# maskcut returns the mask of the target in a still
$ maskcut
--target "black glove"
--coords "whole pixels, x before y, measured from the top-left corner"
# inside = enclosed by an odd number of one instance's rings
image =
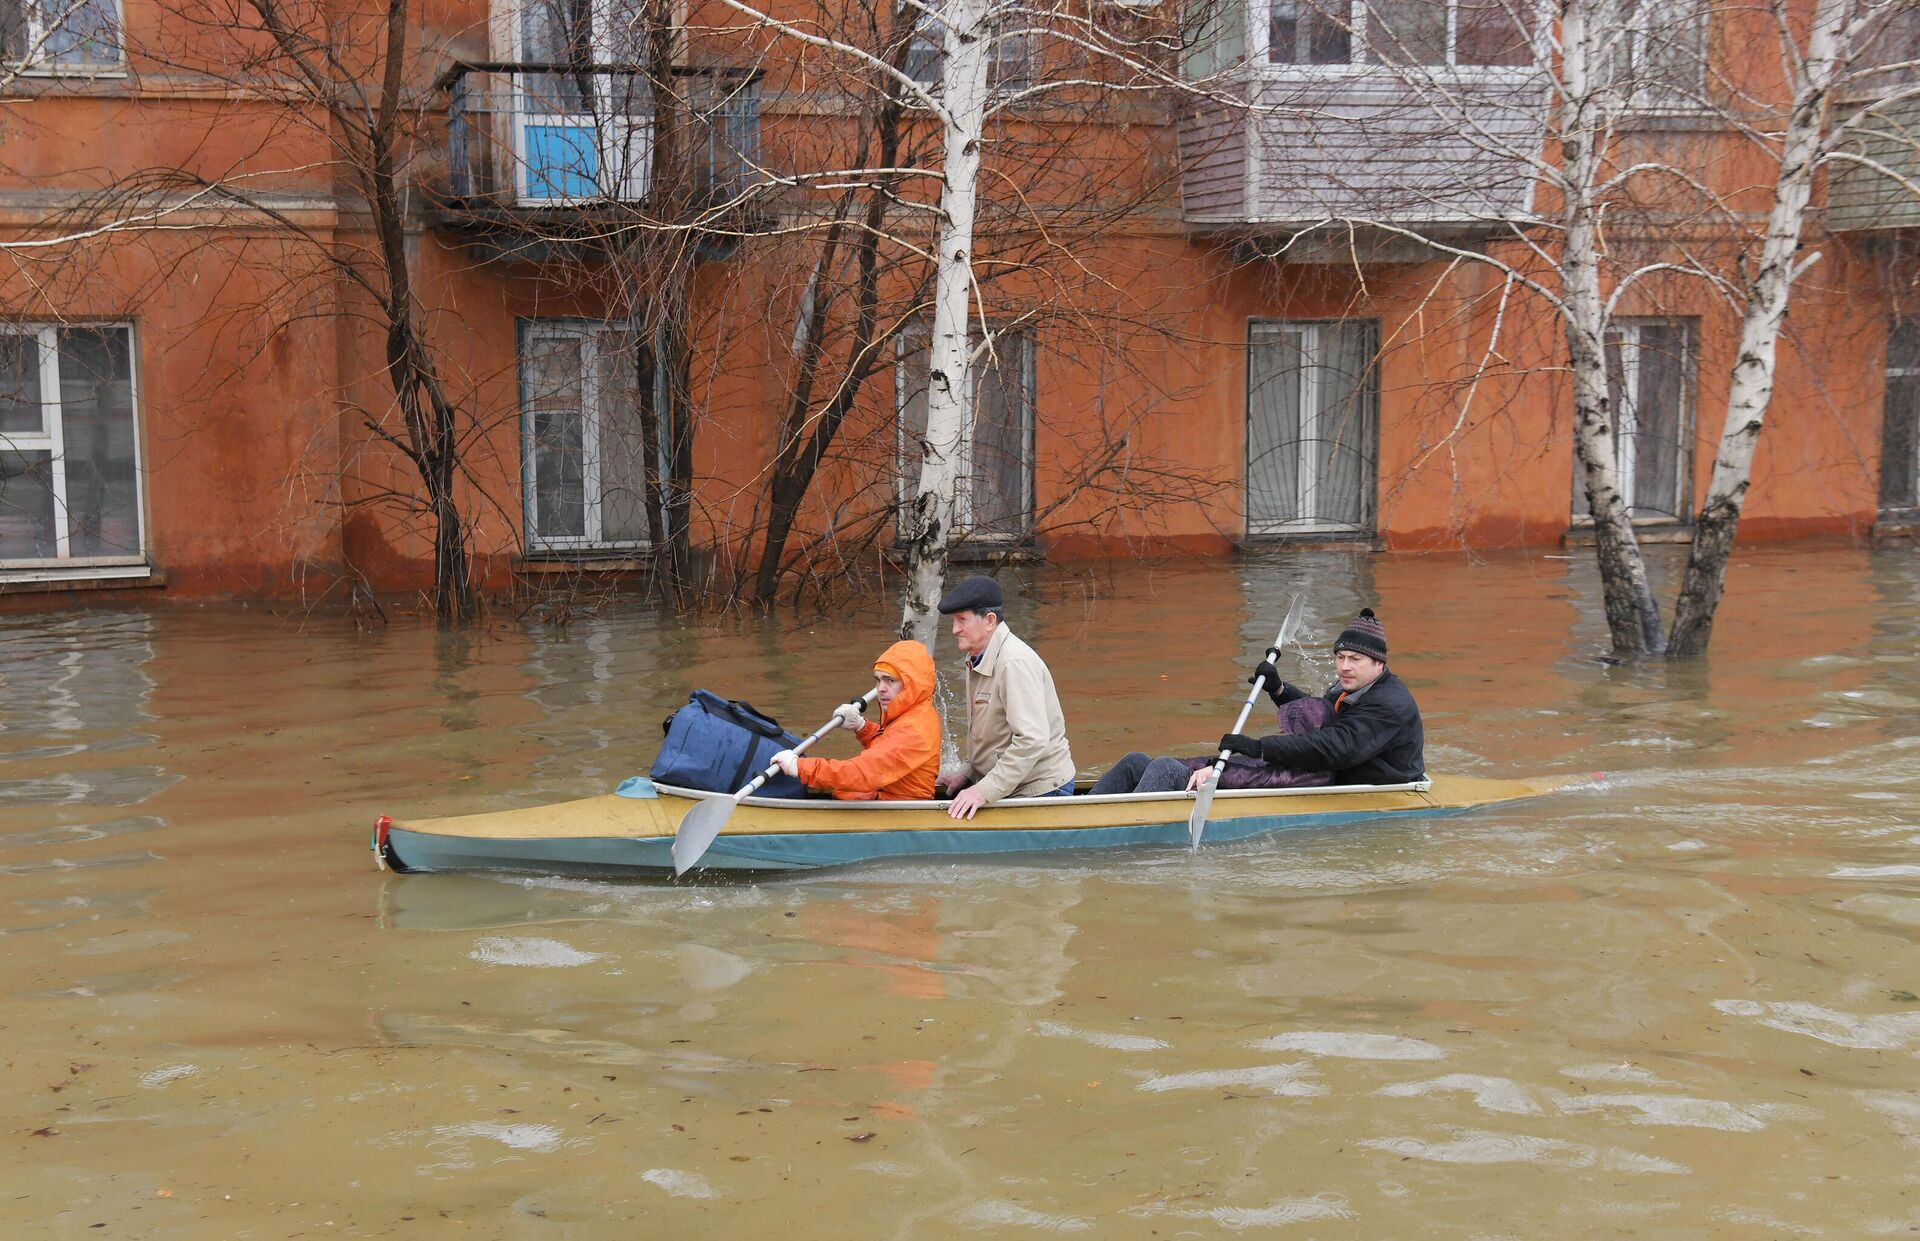
[[[1285,685],[1272,659],[1272,652],[1270,648],[1268,658],[1262,661],[1247,682],[1251,684],[1262,677],[1261,687],[1277,707],[1281,703]]]
[[[1221,738],[1219,749],[1257,759],[1262,755],[1258,739],[1239,733],[1228,733]]]

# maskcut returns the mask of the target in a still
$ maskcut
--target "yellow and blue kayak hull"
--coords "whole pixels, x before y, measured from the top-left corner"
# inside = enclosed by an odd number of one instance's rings
[[[942,802],[849,802],[748,798],[739,805],[700,863],[701,870],[782,871],[899,857],[977,857],[1039,852],[1187,846],[1191,795],[1175,793],[1009,799],[985,807],[971,820],[950,819]],[[616,793],[546,806],[437,819],[379,821],[372,842],[380,864],[402,871],[487,871],[645,876],[672,871],[671,844],[680,819],[701,799],[729,796],[671,787],[635,778]],[[1336,827],[1376,819],[1442,816],[1540,795],[1590,781],[1591,776],[1500,779],[1443,775],[1412,785],[1221,791],[1212,803],[1205,834],[1206,844],[1228,843],[1287,829]]]

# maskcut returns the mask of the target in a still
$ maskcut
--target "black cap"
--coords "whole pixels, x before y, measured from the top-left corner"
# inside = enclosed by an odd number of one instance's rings
[[[948,615],[963,611],[999,611],[1004,608],[1004,595],[997,581],[989,576],[978,575],[967,578],[946,592],[938,602],[937,609],[941,614]]]
[[[1383,625],[1370,608],[1363,608],[1357,617],[1343,630],[1334,646],[1334,652],[1349,651],[1370,657],[1383,664],[1387,662],[1388,654]]]

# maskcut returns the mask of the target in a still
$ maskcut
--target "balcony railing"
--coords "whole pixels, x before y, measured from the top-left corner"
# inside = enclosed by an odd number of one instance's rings
[[[448,98],[449,132],[446,193],[451,204],[467,209],[545,209],[659,201],[667,193],[687,211],[703,210],[739,199],[757,181],[759,164],[759,71],[675,66],[663,83],[635,65],[542,63],[456,63],[440,80]]]

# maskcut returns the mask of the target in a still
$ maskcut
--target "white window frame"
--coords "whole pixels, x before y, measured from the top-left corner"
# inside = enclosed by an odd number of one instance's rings
[[[654,113],[651,108],[643,115],[614,111],[602,90],[594,106],[579,112],[540,111],[534,93],[527,88],[526,79],[550,74],[512,74],[512,138],[513,182],[517,203],[527,206],[563,206],[595,201],[639,202],[646,197],[651,169]],[[529,131],[541,128],[589,128],[596,148],[596,190],[590,195],[536,192],[536,170],[531,158]],[[589,42],[595,62],[617,62],[609,0],[591,0]],[[525,47],[523,0],[511,5],[511,47],[514,64],[532,63]],[[618,185],[608,185],[608,168],[619,169]],[[602,73],[593,76],[611,82],[614,75]]]
[[[150,525],[147,509],[137,341],[131,324],[116,322],[76,322],[68,325],[34,324],[7,327],[0,334],[36,338],[42,415],[39,434],[0,433],[0,447],[19,452],[51,452],[50,470],[55,512],[55,556],[48,558],[0,558],[0,580],[14,579],[17,571],[148,565]],[[59,385],[58,334],[62,326],[98,330],[120,330],[126,333],[129,356],[129,381],[134,460],[135,507],[139,522],[140,544],[138,552],[109,556],[77,557],[70,554],[71,536],[69,528],[62,400]]]
[[[1294,335],[1301,360],[1299,402],[1301,419],[1298,443],[1308,445],[1318,442],[1320,379],[1327,348],[1321,338],[1331,329],[1338,329],[1346,320],[1253,319],[1249,324],[1249,344],[1263,336]],[[1269,537],[1302,534],[1372,535],[1378,526],[1379,421],[1377,369],[1368,366],[1368,381],[1375,385],[1373,442],[1369,446],[1373,471],[1368,483],[1371,493],[1366,497],[1365,522],[1358,524],[1305,517],[1255,524],[1250,518],[1245,524],[1249,537]],[[1320,483],[1319,464],[1315,452],[1302,451],[1297,454],[1295,483],[1299,512],[1315,513]],[[1251,494],[1250,442],[1243,444],[1243,495]],[[1244,418],[1251,424],[1251,372],[1245,377],[1247,408]]]
[[[974,543],[1019,544],[1031,539],[1036,496],[1035,477],[1037,466],[1037,342],[1030,328],[989,326],[996,348],[1011,338],[1020,347],[1024,468],[1021,473],[1022,529],[1004,534],[978,533],[973,530],[973,450],[975,405],[971,389],[967,396],[968,419],[955,453],[955,531]],[[903,510],[912,503],[915,493],[913,476],[920,459],[916,446],[907,443],[905,414],[910,384],[901,383],[908,357],[919,351],[928,352],[930,369],[930,330],[922,324],[903,329],[895,340],[895,446],[898,501]],[[987,355],[983,344],[970,340],[971,364],[968,368],[969,385],[976,381]]]
[[[609,551],[650,551],[651,539],[608,540],[603,537],[605,499],[601,492],[601,434],[604,409],[601,397],[599,359],[604,339],[624,332],[630,340],[634,329],[627,322],[573,318],[521,319],[520,345],[536,338],[573,341],[579,349],[581,362],[582,472],[584,533],[579,536],[540,536],[533,410],[525,399],[524,348],[515,362],[522,394],[520,420],[524,535],[523,545],[529,555]],[[656,368],[655,406],[662,411],[661,437],[667,434],[662,376]],[[655,444],[657,477],[666,477],[665,445]],[[652,503],[662,504],[662,497],[653,496]]]
[[[0,56],[0,63],[15,65],[23,76],[39,77],[122,78],[127,76],[125,0],[113,0],[115,47],[117,58],[114,62],[73,64],[50,60],[47,50],[48,42],[59,27],[59,23],[49,23],[43,10],[47,0],[16,0],[21,10],[21,21],[25,31],[25,55],[18,59]],[[70,0],[61,10],[63,14],[72,8]],[[59,7],[62,0],[50,0]]]
[[[1633,17],[1622,33],[1625,50],[1634,68],[1634,87],[1630,102],[1636,109],[1676,111],[1696,110],[1701,106],[1700,97],[1706,86],[1706,68],[1711,8],[1702,0],[1640,0]],[[1645,66],[1649,50],[1654,44],[1650,32],[1652,28],[1646,17],[1649,8],[1684,5],[1692,10],[1698,24],[1694,34],[1696,46],[1691,49],[1695,73],[1694,81],[1679,89],[1650,81],[1645,75]]]
[[[909,51],[906,74],[920,86],[937,89],[942,82],[945,24],[939,14],[940,0],[895,0],[915,12],[915,27],[910,39],[915,46]],[[1033,76],[1034,40],[1027,32],[1005,34],[996,29],[989,32],[988,81],[990,94],[1009,85],[1022,86]],[[1007,15],[1016,23],[1024,20],[1023,15],[1017,11]]]
[[[1349,56],[1345,63],[1316,64],[1271,61],[1271,17],[1274,0],[1257,0],[1245,6],[1247,59],[1272,77],[1377,77],[1383,73],[1406,73],[1442,78],[1470,78],[1474,80],[1526,82],[1536,76],[1550,49],[1545,33],[1550,27],[1551,14],[1536,0],[1532,35],[1533,63],[1526,65],[1457,64],[1459,0],[1447,0],[1446,63],[1405,65],[1369,62],[1367,33],[1371,13],[1392,0],[1348,0]]]

